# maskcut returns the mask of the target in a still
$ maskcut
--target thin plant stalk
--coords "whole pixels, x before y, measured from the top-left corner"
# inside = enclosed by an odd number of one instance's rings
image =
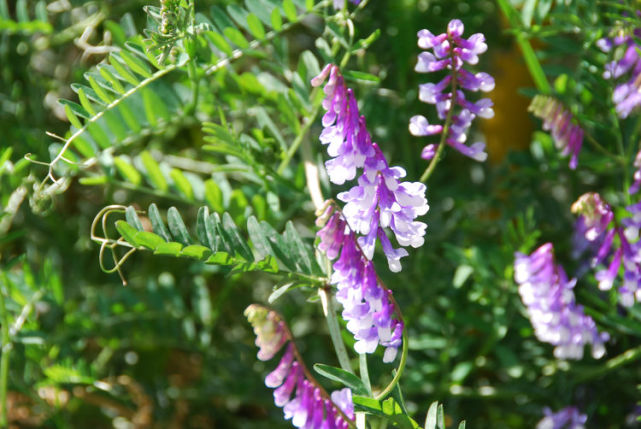
[[[0,277],[0,318],[2,325],[1,333],[2,337],[2,351],[0,359],[0,427],[8,427],[8,421],[7,392],[8,384],[8,374],[10,357],[12,348],[12,344],[9,329],[9,316],[6,310],[5,297],[6,278],[4,272]]]

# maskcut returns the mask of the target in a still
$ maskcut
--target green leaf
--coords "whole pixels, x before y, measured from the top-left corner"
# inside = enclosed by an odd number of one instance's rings
[[[349,81],[369,83],[376,83],[376,84],[380,83],[380,77],[367,73],[356,71],[345,71],[343,74],[344,78]]]
[[[193,201],[194,195],[192,187],[189,181],[185,176],[180,170],[174,168],[170,172],[170,176],[174,182],[177,188],[188,200]]]
[[[224,212],[223,199],[223,195],[221,190],[214,180],[210,179],[205,182],[205,198],[207,202],[215,212]]]
[[[285,284],[280,286],[273,290],[273,292],[269,295],[268,300],[268,304],[272,304],[290,289],[294,287],[299,285],[295,282],[288,282]]]
[[[467,422],[463,421],[459,424],[458,429],[465,429],[466,427],[466,423]]]
[[[140,231],[135,235],[136,245],[145,247],[151,250],[155,250],[159,246],[165,243],[162,237],[150,232],[146,231]]]
[[[254,257],[252,252],[247,243],[242,237],[237,227],[229,213],[225,212],[222,218],[222,224],[225,230],[231,241],[234,251],[235,251],[246,260],[250,262],[254,262]]]
[[[165,255],[177,257],[180,256],[180,252],[183,246],[177,242],[165,242],[167,243],[162,243],[157,246],[154,251],[154,255]]]
[[[282,5],[284,13],[287,18],[290,22],[296,22],[298,18],[296,8],[292,0],[283,0],[283,4]]]
[[[210,10],[211,16],[217,28],[222,32],[226,28],[231,27],[235,27],[234,23],[220,7],[213,5]]]
[[[438,408],[437,419],[437,428],[440,429],[446,429],[445,424],[444,412],[444,408],[442,404],[439,404]]]
[[[135,86],[139,85],[139,81],[134,74],[129,71],[124,65],[124,61],[123,61],[121,56],[116,53],[112,53],[109,58],[109,62],[114,69],[119,75],[121,77],[129,83]]]
[[[256,218],[253,216],[249,216],[247,223],[247,228],[250,239],[253,245],[256,256],[257,259],[261,260],[268,255],[272,254],[272,247],[270,243],[268,238],[265,236],[264,232]]]
[[[209,216],[209,210],[207,206],[203,206],[199,208],[197,215],[197,223],[196,230],[198,241],[203,244],[210,247],[210,243],[213,241],[213,237],[208,236],[207,231],[206,224],[206,220]]]
[[[266,36],[265,30],[261,21],[256,15],[252,13],[247,16],[247,22],[249,30],[254,37],[259,40],[264,40]]]
[[[169,229],[172,235],[177,241],[186,246],[190,245],[193,241],[190,235],[178,210],[174,207],[169,207],[167,214],[167,221]]]
[[[126,209],[125,213],[126,221],[137,230],[139,231],[143,231],[144,229],[143,225],[138,216],[134,207],[130,206],[129,205]]]
[[[260,0],[245,0],[246,7],[250,12],[254,14],[266,25],[271,25],[270,20],[270,11],[267,5]]]
[[[221,246],[223,246],[222,240],[218,232],[218,228],[219,220],[216,213],[214,213],[204,218],[205,223],[206,235],[208,239],[209,247],[214,251],[212,252],[217,253],[222,250]]]
[[[285,267],[291,271],[295,270],[295,264],[291,256],[294,253],[290,246],[285,244],[285,240],[275,231],[271,225],[264,221],[261,221],[260,225],[264,235],[269,240],[272,250],[272,254],[276,256],[282,263]]]
[[[85,73],[85,76],[91,87],[99,98],[106,104],[110,104],[113,100],[112,95],[108,94],[99,83],[99,80],[97,76],[90,73]]]
[[[71,101],[63,99],[58,100],[58,102],[63,105],[71,110],[73,114],[81,117],[86,119],[90,119],[92,115],[83,107]],[[81,128],[82,124],[79,125],[72,123],[76,128]]]
[[[116,228],[123,238],[129,243],[135,246],[135,236],[138,231],[133,227],[126,222],[127,221],[119,220],[115,222]]]
[[[152,76],[151,71],[147,64],[129,52],[125,50],[120,50],[119,54],[122,59],[127,65],[131,70],[145,78],[149,78]]]
[[[227,37],[229,41],[236,45],[241,49],[246,49],[249,47],[249,43],[243,35],[237,28],[233,27],[228,27],[223,30],[223,34]]]
[[[162,191],[163,192],[168,192],[169,186],[163,175],[159,165],[153,158],[149,152],[145,151],[140,154],[140,158],[147,173],[150,183],[153,187]]]
[[[310,256],[310,252],[303,242],[291,221],[287,221],[286,227],[284,235],[284,239],[286,243],[293,252],[293,256],[295,259],[297,268],[301,271],[307,274],[312,274],[312,264]]]
[[[401,429],[420,429],[418,423],[403,413],[401,408],[392,397],[382,402],[375,399],[362,396],[354,395],[353,400],[356,411],[362,411],[387,418],[394,423]]]
[[[26,22],[30,21],[29,17],[28,10],[27,0],[17,0],[16,5],[16,15],[19,22]]]
[[[155,203],[151,203],[148,209],[148,216],[152,225],[152,228],[155,234],[159,235],[163,239],[168,242],[172,240],[170,235],[162,219],[158,209]]]
[[[226,266],[234,264],[235,260],[226,252],[216,252],[209,257],[205,262],[205,263],[213,265],[222,265]]]
[[[205,33],[205,35],[214,45],[217,48],[227,56],[231,56],[233,53],[233,49],[222,35],[216,32],[210,31]]]
[[[103,65],[97,67],[100,74],[104,79],[110,83],[113,89],[117,92],[121,94],[125,92],[124,88],[114,74],[115,70],[113,67],[107,65]]]
[[[228,5],[226,9],[229,16],[245,30],[249,30],[248,19],[248,12],[239,6],[234,4],[230,4],[232,5]]]
[[[330,380],[338,382],[351,389],[354,395],[368,395],[367,389],[361,379],[355,375],[344,370],[343,369],[327,365],[316,363],[313,367],[316,372],[321,375]]]
[[[282,27],[282,19],[281,14],[279,8],[274,8],[271,13],[271,24],[272,28],[276,31],[280,31]]]
[[[137,186],[141,184],[142,178],[141,174],[124,158],[122,156],[114,157],[114,164],[116,168],[122,177],[127,181]]]
[[[84,88],[79,86],[74,88],[73,84],[72,87],[77,92],[79,99],[80,102],[83,108],[88,112],[90,116],[95,116],[96,112],[93,107],[86,94],[86,92]]]
[[[436,429],[437,419],[438,401],[434,401],[430,406],[426,417],[425,425],[424,429]]]
[[[69,104],[64,104],[65,113],[71,124],[78,129],[82,128],[82,124],[72,109]]]
[[[189,257],[197,259],[202,260],[208,257],[212,253],[210,249],[201,245],[188,245],[182,249],[181,254],[183,256]]]

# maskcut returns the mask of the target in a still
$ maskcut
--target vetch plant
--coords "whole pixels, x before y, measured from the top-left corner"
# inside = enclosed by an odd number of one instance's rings
[[[562,2],[464,1],[401,2],[358,0],[163,0],[140,11],[127,2],[0,2],[0,88],[0,124],[9,147],[0,149],[0,426],[87,427],[87,414],[97,426],[254,428],[290,426],[312,429],[444,429],[460,416],[470,417],[471,427],[559,428],[616,427],[636,411],[641,359],[641,205],[636,196],[641,185],[638,2]],[[419,30],[417,62],[405,49],[404,33],[446,24],[443,34]],[[464,157],[443,157],[446,145],[479,163],[466,170]],[[47,126],[52,143],[46,146],[33,130]],[[88,230],[97,246],[90,250],[76,232]],[[531,132],[530,113],[542,120],[544,132]],[[95,276],[95,256],[101,269],[121,277]],[[417,136],[428,138],[420,155],[415,147]],[[559,153],[569,157],[570,170],[556,161]],[[54,113],[69,123],[44,120]],[[423,102],[434,106],[434,111],[420,112]],[[408,88],[418,84],[418,100]],[[56,94],[71,94],[54,104]]]
[[[435,35],[426,29],[418,31],[418,46],[423,49],[433,51],[420,53],[415,70],[420,73],[429,73],[446,70],[447,74],[439,83],[423,83],[419,88],[419,99],[423,102],[435,105],[439,119],[444,121],[444,125],[431,125],[423,115],[415,115],[410,119],[409,130],[414,136],[425,136],[441,134],[441,139],[438,145],[430,144],[424,147],[420,157],[424,159],[437,161],[446,143],[461,153],[478,161],[486,161],[485,143],[477,142],[470,145],[465,144],[472,121],[478,116],[484,118],[493,118],[492,100],[485,98],[475,101],[469,101],[464,91],[475,92],[488,92],[493,90],[495,85],[493,77],[484,72],[472,73],[464,68],[465,64],[473,65],[478,63],[478,56],[488,50],[484,35],[480,33],[474,34],[467,39],[463,38],[464,26],[460,20],[456,19],[449,22],[446,33]],[[430,176],[432,163],[421,177],[422,183]]]

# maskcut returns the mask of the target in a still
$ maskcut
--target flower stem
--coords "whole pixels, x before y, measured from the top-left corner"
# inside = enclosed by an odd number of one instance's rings
[[[407,330],[403,329],[402,347],[402,351],[401,358],[398,368],[394,377],[387,387],[379,394],[375,396],[375,399],[380,400],[385,399],[392,391],[398,383],[404,371],[406,363],[408,351],[408,341]]]
[[[363,353],[359,355],[359,364],[360,376],[370,396],[372,394],[371,383],[369,373],[368,371],[367,354]]]
[[[520,29],[520,15],[508,0],[497,0],[500,8],[510,24],[515,30],[514,37],[522,52],[525,63],[536,86],[539,91],[544,94],[550,94],[552,90],[534,50],[528,40]]]
[[[12,346],[9,330],[9,319],[5,304],[5,287],[0,287],[0,318],[2,325],[2,345],[0,361],[0,427],[8,427],[8,421],[7,394],[8,380],[8,373],[10,357]],[[6,286],[6,279],[4,273],[0,277],[2,286]]]
[[[440,159],[446,143],[453,117],[454,108],[456,104],[457,90],[456,70],[452,70],[452,96],[451,105],[447,115],[437,150],[433,158],[427,168],[419,179],[420,182],[426,182],[432,174],[436,166]],[[456,64],[454,58],[452,58],[452,64]]]
[[[300,146],[306,137],[309,130],[314,123],[320,111],[322,98],[317,97],[318,88],[315,88],[312,92],[310,97],[314,103],[313,109],[304,125],[302,126],[298,135],[289,148],[284,157],[277,170],[278,175],[282,175]]]
[[[641,359],[641,346],[635,347],[637,348],[630,349],[619,355],[613,358],[591,371],[578,378],[577,382],[582,382],[602,376],[607,373],[620,367]]]
[[[339,325],[337,320],[335,308],[333,303],[333,299],[327,287],[321,287],[318,292],[320,297],[324,315],[325,315],[331,339],[340,365],[342,369],[351,373],[354,374],[346,348],[342,338]]]

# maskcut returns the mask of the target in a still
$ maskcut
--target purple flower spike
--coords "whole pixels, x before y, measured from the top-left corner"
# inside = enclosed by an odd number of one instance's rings
[[[618,79],[623,77],[625,80],[616,86],[613,93],[613,102],[615,103],[618,116],[623,119],[628,116],[641,105],[641,57],[638,52],[641,48],[635,40],[635,36],[637,37],[641,36],[641,31],[636,29],[633,34],[624,34],[620,32],[612,38],[607,38],[601,39],[597,42],[597,46],[604,52],[610,52],[614,49],[615,59],[605,66],[604,78],[609,79]]]
[[[571,169],[576,169],[578,162],[578,155],[581,149],[583,140],[583,130],[574,120],[573,115],[567,110],[563,106],[560,102],[550,96],[537,95],[533,99],[528,109],[537,117],[543,120],[543,129],[551,132],[553,138],[556,146],[561,152],[563,156],[571,155],[571,157],[569,165]]]
[[[323,106],[326,111],[322,121],[324,128],[320,137],[321,142],[328,145],[328,154],[333,158],[326,162],[326,168],[331,182],[340,185],[355,178],[359,169],[363,169],[357,185],[338,195],[338,199],[346,203],[344,210],[345,219],[352,230],[360,235],[358,241],[368,259],[372,259],[377,240],[384,234],[383,229],[390,228],[399,244],[405,246],[420,247],[423,243],[427,225],[414,219],[425,214],[429,209],[425,193],[426,187],[418,182],[400,182],[406,174],[404,168],[391,166],[376,143],[372,142],[364,117],[360,115],[357,103],[352,90],[347,88],[338,68],[329,64],[312,82],[312,86],[321,86],[325,80]],[[400,251],[386,244],[383,250],[393,271],[401,271],[400,257],[408,255],[406,251]],[[442,131],[442,125],[429,125],[424,117],[417,116],[410,127],[418,133],[437,133]],[[322,240],[322,249],[332,258],[338,245],[330,240]]]
[[[484,143],[475,143],[470,146],[464,145],[472,122],[477,116],[490,119],[494,115],[491,99],[485,98],[472,102],[467,99],[463,90],[474,92],[488,92],[494,89],[494,80],[488,73],[480,72],[475,74],[463,68],[463,64],[478,64],[478,56],[487,50],[484,35],[476,33],[467,39],[463,39],[464,25],[460,20],[454,19],[448,24],[447,32],[436,36],[426,29],[418,31],[418,46],[423,49],[431,49],[433,52],[423,52],[419,54],[415,72],[428,73],[445,69],[449,70],[449,74],[436,84],[428,83],[419,85],[419,100],[436,106],[438,117],[444,121],[452,109],[456,110],[444,141],[462,154],[481,162],[487,159]],[[430,125],[425,117],[419,115],[411,118],[409,126],[410,133],[416,136],[425,136],[443,133],[443,127],[439,125]],[[433,143],[424,149],[421,156],[428,160],[433,158],[435,152]]]
[[[536,429],[584,429],[587,419],[587,415],[580,413],[577,407],[567,407],[555,413],[554,413],[548,408],[544,409],[545,417],[537,424]]]
[[[367,258],[359,242],[354,234],[339,211],[335,211],[324,226],[317,234],[320,238],[319,249],[331,248],[327,242],[336,243],[340,248],[337,253],[327,254],[328,258],[333,259],[339,254],[338,259],[334,262],[331,283],[337,286],[336,300],[343,306],[342,316],[347,323],[347,329],[353,334],[356,341],[354,348],[360,354],[375,352],[379,345],[385,348],[383,362],[391,362],[396,358],[398,348],[402,343],[403,324],[393,317],[394,305],[389,292],[382,286],[375,271],[373,263]],[[382,242],[385,253],[395,255],[389,264],[392,270],[400,267],[399,259],[407,253],[404,249],[393,249],[388,238],[380,228],[372,229]]]
[[[283,345],[281,337],[290,342],[278,365],[265,379],[266,386],[275,389],[273,393],[275,405],[283,408],[285,420],[291,419],[292,425],[298,428],[315,429],[325,428],[329,429],[348,428],[352,425],[355,417],[351,391],[347,388],[329,395],[321,388],[304,367],[303,363],[298,361],[299,356],[290,337],[289,331],[279,315],[275,312],[259,305],[249,305],[244,313],[253,327],[257,337],[256,344],[260,347],[259,358],[266,361],[261,354],[265,348],[275,351],[270,358],[274,356]]]
[[[609,339],[608,333],[599,333],[592,318],[584,314],[582,306],[576,304],[573,290],[576,280],[568,280],[562,267],[555,265],[552,244],[547,242],[530,255],[515,253],[515,279],[519,286],[519,292],[526,307],[531,322],[535,330],[535,334],[540,341],[549,343],[555,346],[554,355],[560,359],[582,359],[585,344],[592,344],[592,355],[596,360],[605,354],[604,342]]]

